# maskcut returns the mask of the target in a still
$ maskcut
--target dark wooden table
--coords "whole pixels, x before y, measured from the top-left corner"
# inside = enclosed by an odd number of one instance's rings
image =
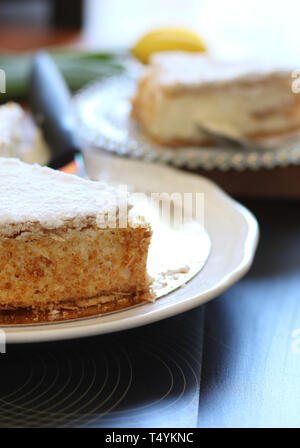
[[[247,276],[220,297],[206,305],[203,365],[198,423],[202,427],[261,427],[300,426],[300,261],[300,204],[296,202],[252,202],[245,203],[257,216],[261,230],[261,238],[254,264]]]

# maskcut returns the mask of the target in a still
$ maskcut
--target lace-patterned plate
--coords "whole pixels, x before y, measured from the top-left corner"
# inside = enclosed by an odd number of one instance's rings
[[[83,142],[96,147],[100,147],[118,154],[151,161],[156,161],[193,169],[200,167],[208,170],[216,168],[224,171],[229,169],[242,170],[247,169],[272,168],[278,166],[296,165],[300,164],[300,136],[289,139],[277,139],[276,149],[264,149],[260,151],[250,151],[233,148],[224,148],[216,146],[204,147],[192,147],[172,148],[155,144],[144,135],[130,117],[130,97],[134,92],[136,80],[134,76],[126,75],[121,76],[109,78],[89,84],[77,93],[74,98],[74,105],[79,135]]]

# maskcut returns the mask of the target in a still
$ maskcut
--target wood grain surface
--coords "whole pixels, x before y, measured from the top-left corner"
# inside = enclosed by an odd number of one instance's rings
[[[41,28],[39,27],[33,28],[26,26],[1,26],[0,31],[0,51],[27,51],[39,49],[45,47],[78,43],[80,39],[80,34],[78,31],[66,30],[56,30],[49,28]]]
[[[206,319],[204,339],[204,355],[198,426],[206,427],[300,427],[300,229],[300,208],[298,202],[289,202],[249,201],[245,203],[256,215],[261,227],[261,238],[254,264],[247,276],[215,300],[206,305]]]
[[[197,426],[202,354],[203,320],[204,308],[199,308],[169,319],[143,327],[119,333],[78,340],[39,344],[22,344],[7,347],[7,352],[0,355],[0,427],[137,427],[182,427],[187,428]]]
[[[230,194],[240,197],[252,198],[291,199],[300,199],[300,166],[295,165],[286,167],[279,167],[271,169],[249,170],[240,171],[232,170],[225,171],[215,170],[207,170],[199,169],[196,172],[213,180],[221,187]]]

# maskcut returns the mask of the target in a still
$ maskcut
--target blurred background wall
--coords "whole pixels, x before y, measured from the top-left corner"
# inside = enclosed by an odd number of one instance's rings
[[[209,44],[214,52],[238,58],[245,56],[277,59],[278,57],[288,59],[298,57],[300,50],[299,22],[300,16],[300,0],[168,0],[86,0],[84,11],[84,23],[87,36],[97,36],[97,41],[105,45],[125,46],[131,45],[134,40],[146,30],[154,26],[165,25],[181,25],[190,27],[198,31]]]
[[[82,23],[84,7],[84,0],[0,0],[0,26],[27,26],[40,28],[43,27],[64,28],[70,28],[74,29],[82,27]]]
[[[142,34],[150,28],[162,25],[177,25],[186,26],[198,31],[208,44],[212,52],[228,58],[255,57],[265,59],[273,59],[300,60],[299,53],[300,41],[299,34],[300,0],[143,0],[0,0],[0,32],[3,27],[28,26],[32,28],[81,29],[87,44],[109,48],[117,48],[129,46]]]

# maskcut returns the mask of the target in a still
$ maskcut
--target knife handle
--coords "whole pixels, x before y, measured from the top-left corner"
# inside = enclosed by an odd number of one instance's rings
[[[74,122],[71,104],[71,94],[60,72],[51,58],[46,52],[38,52],[33,58],[33,62],[29,80],[29,102],[35,121],[42,131],[45,139],[49,146],[51,151],[51,159],[48,165],[54,168],[59,168],[73,160],[76,154],[80,152],[80,146],[77,138],[74,132]]]

